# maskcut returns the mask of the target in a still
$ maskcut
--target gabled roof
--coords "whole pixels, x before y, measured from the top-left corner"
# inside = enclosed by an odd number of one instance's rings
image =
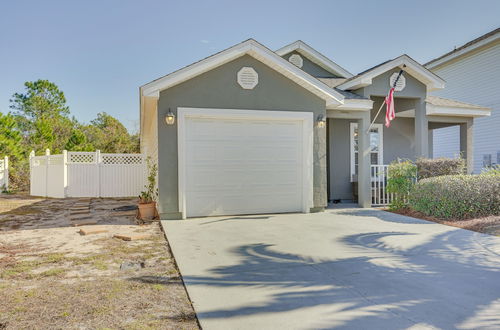
[[[160,91],[164,90],[181,83],[233,60],[247,54],[270,67],[326,101],[326,106],[335,106],[343,103],[344,97],[342,94],[330,88],[325,84],[315,78],[281,57],[263,45],[252,39],[250,39],[206,58],[144,85],[140,88],[141,92],[141,96],[159,96]]]
[[[395,68],[404,68],[404,71],[407,72],[415,78],[425,84],[429,90],[443,89],[445,85],[445,81],[430,71],[407,55],[404,54],[394,59],[384,62],[376,66],[364,71],[336,87],[343,90],[352,90],[368,86],[372,84],[372,79],[386,72]]]
[[[324,69],[332,73],[344,78],[349,78],[353,76],[351,73],[325,56],[314,49],[301,40],[298,40],[277,50],[276,53],[281,56],[285,55],[291,52],[296,51],[304,56],[314,63],[318,65]]]
[[[478,48],[486,45],[500,39],[500,28],[498,28],[477,38],[451,51],[424,64],[427,67],[432,69],[433,68],[449,61],[453,59],[466,54]]]

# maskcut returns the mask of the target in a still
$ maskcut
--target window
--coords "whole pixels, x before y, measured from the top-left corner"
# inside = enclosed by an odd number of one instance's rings
[[[383,165],[383,124],[373,124],[370,130],[369,143],[370,141],[370,163],[373,165]],[[358,127],[357,123],[350,123],[350,152],[351,164],[350,169],[351,177],[351,181],[356,181],[358,173]]]
[[[483,168],[488,168],[492,166],[492,159],[491,154],[484,154],[483,157]]]

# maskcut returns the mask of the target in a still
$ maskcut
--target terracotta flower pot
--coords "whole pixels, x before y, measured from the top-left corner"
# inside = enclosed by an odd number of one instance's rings
[[[155,218],[156,214],[156,202],[153,202],[149,203],[139,203],[138,206],[140,213],[140,219],[143,220],[152,220]]]

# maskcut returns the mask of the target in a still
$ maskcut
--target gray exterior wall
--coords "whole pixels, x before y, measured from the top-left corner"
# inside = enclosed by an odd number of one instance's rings
[[[162,219],[177,219],[181,217],[178,207],[177,125],[167,126],[164,121],[165,116],[169,109],[176,113],[178,107],[219,108],[260,110],[272,110],[314,112],[314,118],[321,114],[326,114],[325,107],[326,102],[260,62],[246,55],[237,59],[171,88],[161,92],[158,104],[158,131],[159,199],[158,204]],[[326,130],[315,126],[313,155],[314,159],[314,210],[324,208],[327,204]],[[237,83],[236,74],[244,66],[252,66],[259,75],[259,84],[252,90],[242,89]]]
[[[398,158],[415,159],[415,122],[414,118],[397,117],[391,122],[391,126],[387,128],[383,125],[383,163],[388,164]],[[395,99],[395,105],[396,113],[414,108],[416,100],[414,99]],[[372,121],[375,116],[383,100],[381,97],[372,97],[374,104],[371,114]],[[385,124],[385,108],[384,106],[375,123],[381,124]]]
[[[314,63],[308,59],[303,55],[295,51],[284,55],[282,57],[288,61],[290,56],[294,54],[296,54],[302,57],[303,61],[303,65],[301,69],[306,72],[315,77],[320,78],[342,78],[326,70],[320,66]]]

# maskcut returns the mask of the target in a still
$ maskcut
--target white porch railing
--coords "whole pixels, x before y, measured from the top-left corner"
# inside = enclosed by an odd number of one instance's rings
[[[388,171],[389,165],[371,165],[371,192],[372,206],[386,206],[390,204],[394,197],[394,193],[387,193],[387,185]]]
[[[0,193],[2,189],[8,190],[9,182],[9,166],[8,157],[6,156],[2,159],[0,159]]]

